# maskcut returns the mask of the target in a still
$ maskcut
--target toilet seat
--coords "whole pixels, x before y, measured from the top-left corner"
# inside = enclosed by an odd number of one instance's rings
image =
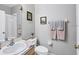
[[[48,49],[46,47],[42,46],[38,46],[35,48],[35,52],[39,55],[47,55],[48,53]]]

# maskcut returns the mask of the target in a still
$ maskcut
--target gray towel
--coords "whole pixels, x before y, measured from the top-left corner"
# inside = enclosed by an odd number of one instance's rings
[[[49,23],[51,31],[54,31],[56,29],[55,22],[56,21],[50,21]]]
[[[63,20],[60,20],[56,22],[56,26],[57,30],[63,31],[64,29],[64,25],[65,25]]]

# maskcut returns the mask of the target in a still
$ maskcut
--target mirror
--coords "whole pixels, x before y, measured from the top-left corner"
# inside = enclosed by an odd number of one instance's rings
[[[21,37],[22,35],[22,6],[20,5],[16,5],[11,8],[12,10],[12,15],[15,15],[17,20],[17,37]]]
[[[23,5],[19,4],[0,4],[0,10],[4,11],[4,12],[6,16],[5,15],[6,24],[5,28],[7,29],[5,29],[6,35],[5,33],[5,38],[9,38],[13,37],[16,38],[21,37],[23,39],[27,39],[33,37],[34,37],[35,27],[35,22],[34,24],[35,20],[34,22],[35,14],[34,15],[35,12],[34,5],[30,4],[21,4]],[[30,13],[27,13],[28,10]],[[32,21],[27,20],[29,19]]]
[[[17,37],[22,37],[22,39],[26,39],[25,40],[30,38],[33,37],[34,37],[35,29],[35,21],[34,20],[35,16],[35,12],[34,5],[26,4],[24,4],[20,5],[18,4],[14,6],[11,8],[12,12],[11,10],[12,14],[17,14]],[[28,15],[28,10],[30,13],[29,12],[30,16]],[[30,17],[31,21],[28,20],[29,18]]]

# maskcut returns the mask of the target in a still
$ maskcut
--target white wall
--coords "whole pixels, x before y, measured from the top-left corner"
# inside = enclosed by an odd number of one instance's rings
[[[44,4],[45,5],[41,4],[42,5],[38,4],[40,5],[35,5],[35,33],[37,37],[38,37],[41,44],[49,48],[49,50],[56,54],[76,54],[76,49],[75,51],[74,45],[76,42],[76,6],[74,5],[53,5],[49,4],[51,5],[46,4],[48,5]],[[53,44],[53,47],[49,47],[47,43],[48,43],[48,40],[49,42],[52,38],[50,36],[49,25],[48,24],[44,25],[41,25],[40,22],[40,17],[42,16],[47,16],[47,21],[52,20],[58,20],[62,19],[65,20],[63,19],[68,18],[69,23],[68,24],[66,30],[67,28],[66,34],[67,32],[66,37],[66,41],[60,41],[52,40]]]
[[[35,29],[35,22],[34,24],[35,20],[34,22],[35,18],[35,8],[33,4],[24,4],[26,5],[22,5],[23,9],[22,20],[22,33],[23,39],[26,39],[31,37],[31,33],[35,33],[34,27]],[[27,18],[27,11],[33,12],[32,13],[32,21],[28,21]]]

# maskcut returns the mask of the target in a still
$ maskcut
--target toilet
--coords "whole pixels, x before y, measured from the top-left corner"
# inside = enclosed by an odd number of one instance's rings
[[[35,44],[35,53],[38,55],[47,55],[48,53],[48,48],[45,47],[40,45],[38,46],[36,46],[37,38],[36,36],[35,38],[31,40],[33,44],[34,46]]]
[[[42,46],[37,46],[35,49],[35,51],[37,55],[48,55],[48,49],[46,47]]]
[[[37,37],[36,37],[32,39],[30,39],[30,40],[33,45],[34,45],[35,49],[35,53],[38,55],[49,55],[48,50],[49,49],[44,46],[40,45],[37,46],[36,43],[37,45],[36,41],[37,43]]]

